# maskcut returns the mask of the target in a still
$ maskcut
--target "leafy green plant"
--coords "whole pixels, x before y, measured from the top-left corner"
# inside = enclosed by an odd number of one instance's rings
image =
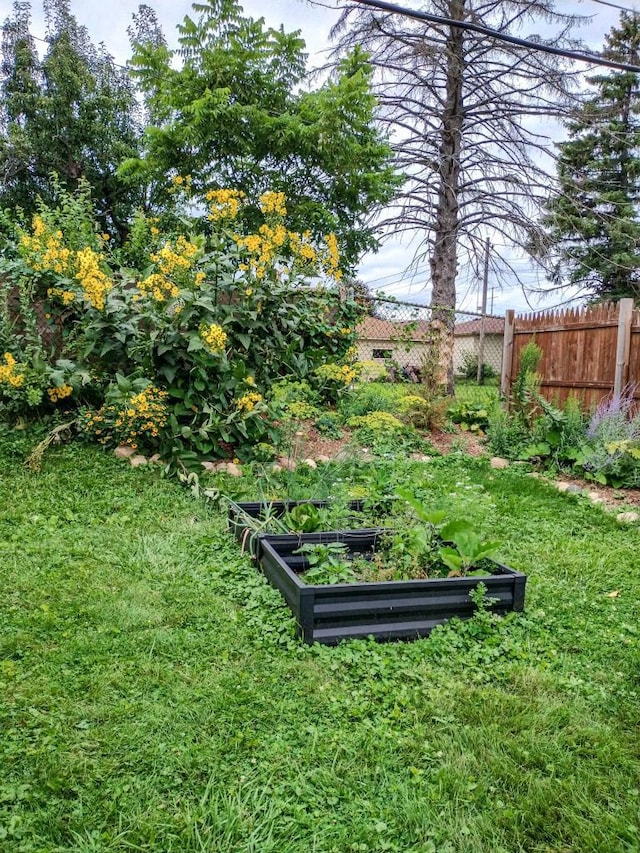
[[[347,550],[344,544],[337,542],[322,544],[315,544],[307,543],[293,553],[305,555],[309,567],[303,574],[305,582],[313,584],[334,584],[355,582],[357,578],[349,560],[346,558]]]
[[[298,504],[287,511],[283,518],[283,522],[285,526],[289,531],[297,533],[308,533],[322,530],[325,523],[325,515],[321,509],[312,504]]]
[[[314,422],[314,426],[318,433],[328,438],[338,440],[342,438],[344,433],[340,426],[340,417],[337,413],[331,412],[325,412],[316,418]]]
[[[453,543],[453,547],[449,545],[445,545],[438,550],[440,558],[451,571],[451,574],[465,576],[485,559],[495,559],[499,545],[498,541],[483,540],[471,523],[465,520],[455,520],[449,522],[440,529],[439,534],[444,541]]]
[[[466,379],[477,380],[478,372],[478,355],[467,351],[463,356],[462,361],[462,376]],[[497,376],[497,372],[491,364],[484,362],[482,366],[481,379],[491,379]]]
[[[481,435],[485,433],[489,424],[489,406],[480,403],[476,403],[465,401],[459,401],[452,405],[447,410],[447,414],[451,421],[459,426],[462,431],[466,431]]]

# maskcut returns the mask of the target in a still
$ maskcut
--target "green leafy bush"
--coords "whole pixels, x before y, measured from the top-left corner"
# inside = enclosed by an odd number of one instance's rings
[[[0,351],[8,353],[0,379],[0,405],[7,414],[83,402],[79,393],[87,376],[95,384],[96,410],[104,418],[112,403],[104,398],[105,391],[118,386],[116,375],[146,380],[161,392],[168,413],[156,432],[147,432],[166,459],[178,455],[184,462],[205,455],[249,455],[256,444],[277,442],[280,436],[266,403],[271,385],[280,377],[312,381],[327,399],[353,381],[353,331],[359,310],[354,301],[341,300],[334,282],[340,278],[336,239],[328,234],[324,246],[286,228],[286,201],[282,193],[265,192],[257,202],[263,220],[255,232],[246,233],[238,216],[247,199],[233,189],[208,192],[208,225],[187,218],[184,232],[161,233],[155,219],[138,217],[129,245],[124,246],[119,256],[140,263],[139,269],[117,269],[105,235],[97,233],[84,187],[77,199],[62,192],[57,209],[42,208],[29,227],[18,229],[14,257],[2,263],[9,282],[0,295]],[[54,336],[54,353],[74,366],[57,385],[50,382],[61,370],[51,363],[45,341]],[[116,406],[108,439],[136,442],[138,430],[116,428],[120,414]],[[10,307],[11,287],[22,294],[19,311]],[[313,398],[287,401],[308,404],[303,415],[313,417]],[[324,284],[308,285],[310,275],[323,276]],[[147,258],[141,258],[143,231]]]

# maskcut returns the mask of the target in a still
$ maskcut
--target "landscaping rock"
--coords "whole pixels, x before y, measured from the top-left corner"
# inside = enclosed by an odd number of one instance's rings
[[[504,469],[508,468],[510,464],[508,460],[504,458],[498,457],[493,457],[490,461],[490,466],[495,469]]]
[[[274,463],[271,467],[271,471],[274,473],[278,473],[282,471],[283,467],[279,464],[278,463]]]
[[[152,463],[156,464],[163,465],[165,464],[164,460],[162,460],[159,454],[155,453],[149,458],[149,462]]]
[[[277,462],[281,467],[282,469],[290,471],[294,471],[296,468],[296,461],[287,457],[279,457]]]
[[[147,458],[143,455],[133,455],[129,459],[130,464],[134,467],[138,467],[147,464],[148,462]]]
[[[324,454],[318,454],[316,458],[317,463],[321,463],[325,464],[328,463],[332,460],[331,459],[328,455]]]
[[[597,504],[605,504],[605,499],[601,496],[600,496],[598,492],[592,491],[587,494],[587,496],[592,503]]]
[[[616,520],[620,523],[624,524],[636,522],[640,520],[640,513],[633,511],[629,511],[625,512],[621,512],[616,516]]]
[[[303,460],[301,464],[302,464],[312,469],[317,469],[317,464],[315,460],[311,458],[307,458]]]
[[[135,454],[135,449],[131,447],[127,446],[117,446],[114,451],[114,455],[118,458],[127,459],[131,457]]]
[[[583,490],[579,486],[563,481],[558,481],[555,485],[558,490],[570,494],[581,494]]]
[[[226,464],[226,472],[231,476],[235,477],[239,477],[243,476],[243,472],[239,465],[232,462]]]
[[[215,472],[219,470],[219,463],[208,460],[201,462],[202,467],[208,472]]]

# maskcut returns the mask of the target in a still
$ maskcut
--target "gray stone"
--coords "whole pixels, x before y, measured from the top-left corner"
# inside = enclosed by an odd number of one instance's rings
[[[494,469],[504,469],[508,468],[510,464],[508,460],[500,457],[493,457],[490,461],[490,466]]]
[[[318,454],[316,458],[317,463],[321,463],[325,464],[328,463],[332,460],[331,459],[328,455],[324,454]]]
[[[317,469],[317,464],[315,460],[311,458],[307,458],[303,460],[301,464],[302,464],[312,469]]]
[[[624,524],[636,522],[640,520],[640,513],[633,511],[620,512],[616,517],[616,520],[620,523]]]
[[[208,472],[214,472],[219,470],[219,463],[208,460],[204,460],[206,461],[201,462],[202,467]]]
[[[586,494],[590,501],[595,504],[604,504],[605,500],[598,492],[592,491]]]
[[[231,463],[227,463],[226,468],[226,472],[231,476],[235,477],[239,477],[243,476],[243,472],[239,465],[232,462]]]
[[[134,448],[127,446],[117,446],[114,451],[114,455],[118,458],[128,459],[133,456],[136,452]]]
[[[138,467],[147,464],[148,460],[144,455],[134,455],[129,458],[129,463],[134,467]]]

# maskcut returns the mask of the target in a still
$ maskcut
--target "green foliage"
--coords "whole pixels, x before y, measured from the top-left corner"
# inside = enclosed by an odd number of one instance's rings
[[[600,300],[617,300],[624,297],[639,298],[640,264],[636,250],[640,234],[640,221],[638,214],[640,163],[638,148],[640,141],[640,102],[637,73],[611,71],[589,78],[590,89],[567,126],[569,139],[559,145],[558,172],[559,192],[548,204],[544,223],[547,229],[546,240],[539,250],[548,256],[549,249],[555,250],[558,261],[553,273],[555,283],[580,285],[583,291]],[[604,57],[637,64],[640,59],[640,22],[637,16],[622,12],[618,26],[613,28],[605,38]]]
[[[304,573],[304,581],[310,584],[334,584],[355,582],[357,578],[349,561],[346,556],[346,545],[336,542],[324,544],[306,544],[293,553],[305,555],[309,567]]]
[[[315,419],[314,423],[314,427],[319,434],[328,438],[337,440],[343,437],[343,431],[340,427],[341,418],[336,412],[325,412]]]
[[[50,204],[57,194],[57,187],[50,177],[55,172],[61,185],[72,193],[83,179],[90,183],[96,204],[96,215],[103,231],[107,230],[120,240],[126,236],[128,221],[134,210],[145,199],[142,189],[129,187],[116,175],[115,168],[122,159],[138,155],[141,132],[135,92],[128,70],[117,67],[103,46],[97,47],[90,42],[86,29],[78,24],[65,0],[47,0],[48,42],[44,56],[40,60],[30,28],[31,7],[28,2],[16,0],[3,28],[3,65],[0,74],[0,166],[3,176],[0,192],[0,208],[19,209],[29,217],[36,212],[39,199]]]
[[[432,431],[441,429],[444,424],[448,405],[448,399],[440,397],[428,397],[417,394],[408,394],[397,401],[396,412],[403,422],[417,429]]]
[[[407,385],[385,383],[372,381],[372,382],[359,383],[349,389],[349,393],[343,396],[339,403],[339,410],[345,419],[355,416],[361,416],[369,413],[382,411],[396,414],[399,400],[409,393]]]
[[[324,515],[320,509],[312,504],[300,504],[291,508],[285,515],[283,520],[285,525],[289,531],[297,533],[306,533],[315,532],[321,530],[324,520]]]
[[[462,401],[448,407],[447,414],[452,422],[459,425],[461,430],[479,434],[483,434],[487,429],[489,422],[489,413],[490,407],[486,405]]]
[[[496,558],[499,545],[497,541],[483,540],[471,523],[466,520],[451,520],[439,530],[442,541],[453,543],[453,547],[446,545],[439,549],[439,557],[454,574],[466,575],[473,569],[477,568],[481,561]]]
[[[464,378],[473,380],[477,380],[478,372],[478,356],[470,352],[465,352],[462,359],[462,369],[461,373]],[[482,364],[481,380],[496,378],[497,373],[494,367],[486,362]]]
[[[634,387],[628,387],[619,395],[604,399],[593,414],[585,438],[576,457],[576,465],[587,477],[603,485],[612,485],[618,488],[638,488],[640,484],[640,414],[635,409]]]
[[[305,47],[299,33],[267,28],[262,18],[255,20],[245,15],[237,0],[212,0],[194,5],[195,17],[186,17],[178,27],[180,68],[173,67],[174,54],[162,43],[155,47],[144,40],[134,41],[133,72],[155,118],[145,135],[146,155],[125,161],[119,174],[133,185],[154,180],[160,188],[174,174],[191,173],[197,195],[221,186],[241,189],[253,199],[268,187],[290,194],[292,224],[301,232],[310,229],[318,240],[329,231],[337,234],[347,269],[352,267],[362,252],[376,244],[368,220],[372,208],[388,200],[397,181],[389,164],[390,150],[373,122],[374,100],[369,90],[371,73],[363,51],[356,50],[341,63],[334,76],[313,92],[304,89]],[[258,210],[248,208],[246,216],[255,218]]]

